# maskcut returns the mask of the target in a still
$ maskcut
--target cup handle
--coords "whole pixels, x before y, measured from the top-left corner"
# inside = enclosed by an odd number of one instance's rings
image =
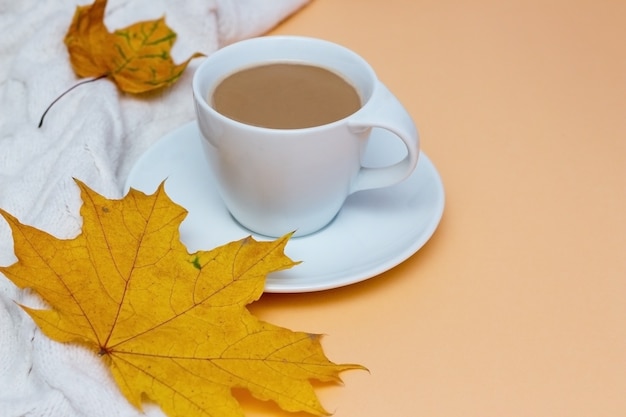
[[[374,127],[386,129],[402,140],[408,152],[404,159],[390,166],[375,168],[361,167],[360,171],[351,187],[350,193],[362,190],[378,188],[394,185],[409,177],[416,167],[419,154],[419,135],[412,119],[406,110],[394,95],[389,91],[385,85],[378,81],[372,97],[367,105],[348,122],[348,127],[354,133],[365,132]]]

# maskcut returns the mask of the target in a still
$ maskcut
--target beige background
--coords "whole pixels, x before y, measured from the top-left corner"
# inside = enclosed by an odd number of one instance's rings
[[[252,308],[263,319],[298,330],[325,333],[324,347],[334,362],[359,362],[371,370],[344,373],[345,386],[320,387],[322,403],[338,417],[421,416],[435,417],[626,416],[626,1],[620,0],[554,1],[316,0],[283,24],[273,33],[310,35],[341,43],[364,56],[415,117],[426,152],[440,171],[446,188],[446,209],[440,227],[428,244],[409,260],[381,276],[353,286],[324,292],[298,295],[268,294]],[[248,416],[288,416],[271,406],[245,401]]]

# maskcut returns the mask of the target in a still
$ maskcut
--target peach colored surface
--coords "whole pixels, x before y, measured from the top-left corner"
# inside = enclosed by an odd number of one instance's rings
[[[362,363],[371,371],[344,373],[345,386],[320,387],[322,403],[337,417],[421,416],[436,417],[556,417],[626,417],[626,2],[621,0],[587,1],[530,0],[526,1],[316,0],[272,33],[310,35],[341,43],[363,55],[414,116],[422,137],[423,149],[439,169],[446,187],[447,203],[442,223],[430,242],[409,260],[385,274],[359,284],[330,291],[298,295],[268,294],[252,307],[262,318],[298,330],[325,333],[324,346],[333,361]],[[275,408],[249,400],[245,406],[249,416],[288,416]]]

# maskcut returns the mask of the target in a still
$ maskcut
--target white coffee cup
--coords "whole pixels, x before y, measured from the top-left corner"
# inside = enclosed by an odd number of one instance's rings
[[[419,154],[419,136],[411,117],[394,95],[378,80],[372,68],[364,59],[345,47],[324,40],[294,36],[266,36],[242,41],[227,46],[208,56],[195,72],[193,80],[193,92],[198,124],[203,137],[202,144],[209,164],[216,179],[221,197],[232,216],[244,227],[258,234],[275,237],[294,231],[294,236],[306,235],[317,231],[330,223],[339,212],[347,197],[354,192],[393,185],[407,178],[415,169]],[[363,106],[354,113],[340,120],[319,126],[295,129],[275,129],[248,125],[223,116],[211,106],[212,92],[225,77],[240,70],[254,66],[278,62],[300,63],[318,66],[339,74],[357,90]],[[407,153],[403,160],[389,166],[372,168],[362,166],[361,160],[367,146],[370,133],[373,127],[390,130],[406,147]]]

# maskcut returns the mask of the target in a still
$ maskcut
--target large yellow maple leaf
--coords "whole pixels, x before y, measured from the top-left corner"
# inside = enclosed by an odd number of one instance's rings
[[[104,16],[107,0],[96,0],[92,5],[78,6],[65,38],[65,43],[69,52],[71,64],[76,74],[81,77],[110,77],[121,90],[130,93],[143,93],[169,85],[178,80],[186,68],[190,60],[204,54],[196,53],[180,64],[175,64],[169,54],[177,35],[165,23],[164,18],[136,23],[125,28],[109,32],[104,23]]]
[[[158,404],[170,417],[226,417],[243,415],[240,405],[230,392],[235,388],[244,388],[258,399],[275,401],[282,409],[321,415],[327,414],[317,399],[311,380],[337,382],[342,371],[361,367],[357,365],[336,365],[325,356],[318,335],[289,330],[258,320],[245,306],[262,296],[266,274],[297,264],[283,253],[290,236],[267,242],[257,241],[250,237],[210,250],[189,254],[180,241],[178,229],[187,212],[168,198],[162,184],[151,196],[132,189],[122,200],[108,200],[77,181],[81,190],[83,226],[82,233],[72,239],[62,240],[20,222],[5,211],[0,212],[12,229],[17,262],[0,270],[19,287],[35,289],[51,308],[40,310],[23,306],[46,335],[57,341],[81,343],[104,359],[122,392],[131,403],[140,408],[144,396]]]

